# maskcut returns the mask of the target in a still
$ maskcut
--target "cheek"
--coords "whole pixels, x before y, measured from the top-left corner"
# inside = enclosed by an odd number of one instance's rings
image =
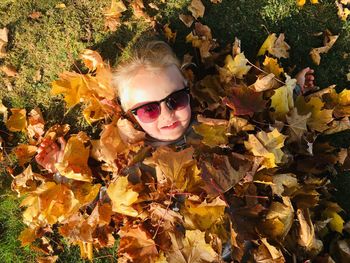
[[[190,119],[191,117],[191,107],[188,105],[187,107],[181,110],[177,111],[177,112],[176,116],[177,115],[179,119],[184,121]]]

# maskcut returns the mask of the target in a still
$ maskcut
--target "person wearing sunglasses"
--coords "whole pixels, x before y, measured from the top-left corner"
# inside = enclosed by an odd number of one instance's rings
[[[189,89],[187,83],[180,70],[180,63],[168,44],[162,41],[150,41],[135,49],[134,54],[131,58],[119,64],[113,74],[113,84],[116,88],[118,92],[120,101],[123,109],[147,134],[146,141],[155,146],[171,144],[183,139],[189,128],[192,118]]]

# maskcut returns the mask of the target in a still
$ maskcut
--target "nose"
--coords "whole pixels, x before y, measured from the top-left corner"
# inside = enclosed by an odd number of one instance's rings
[[[170,119],[174,114],[175,111],[167,106],[165,102],[164,101],[160,104],[161,110],[160,118],[162,118],[164,120]]]

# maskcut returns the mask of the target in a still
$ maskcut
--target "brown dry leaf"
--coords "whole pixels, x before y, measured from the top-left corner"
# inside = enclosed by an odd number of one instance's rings
[[[198,230],[186,230],[186,234],[184,238],[176,237],[175,233],[171,232],[169,233],[170,239],[171,237],[172,249],[166,252],[167,259],[169,263],[216,263],[220,262],[219,256],[213,249],[210,244],[207,243],[205,239],[205,232]]]
[[[37,233],[38,227],[28,227],[21,231],[20,236],[19,234],[18,240],[21,241],[21,246],[23,247],[29,244],[30,244],[35,241],[38,237]]]
[[[5,65],[1,67],[0,70],[6,74],[6,76],[10,77],[14,77],[18,75],[18,73],[15,67],[14,67],[10,65]]]
[[[184,225],[186,229],[190,229],[194,230],[198,229],[204,231],[208,229],[214,225],[218,225],[224,214],[224,210],[227,205],[219,196],[210,202],[207,202],[207,200],[201,201],[198,196],[191,196],[186,199],[184,204],[181,208],[180,212],[184,217]]]
[[[192,16],[196,19],[197,19],[204,16],[205,8],[205,7],[201,1],[202,0],[192,0],[191,4],[188,6],[188,10],[192,13]]]
[[[323,47],[315,48],[312,49],[309,54],[310,54],[311,58],[316,65],[319,65],[320,63],[321,58],[320,54],[323,53],[328,53],[328,52],[335,43],[339,36],[340,35],[333,35],[333,36],[326,32],[325,38],[324,41],[324,45]]]
[[[222,0],[211,0],[212,3],[217,4],[222,2]]]
[[[137,201],[139,194],[131,189],[127,178],[119,176],[117,179],[108,186],[107,193],[110,198],[112,202],[112,209],[113,211],[121,214],[130,216],[134,217],[138,216],[139,213],[132,207],[132,203],[133,204]]]
[[[339,120],[333,120],[333,121],[330,126],[330,127],[323,133],[328,135],[340,132],[347,130],[350,130],[350,121],[348,117],[345,117]]]
[[[28,137],[33,140],[34,138],[34,142],[38,142],[43,135],[44,133],[44,126],[45,124],[40,108],[36,107],[30,111],[28,119],[28,125],[27,127]]]
[[[223,103],[225,104],[233,110],[234,114],[240,116],[244,115],[248,115],[252,117],[254,113],[263,111],[265,109],[267,101],[263,99],[263,93],[259,92],[255,92],[251,89],[247,87],[243,86],[239,86],[237,87],[232,87],[231,91],[232,91],[231,95],[223,99]]]
[[[12,114],[11,115],[5,123],[8,130],[11,131],[16,132],[25,131],[25,130],[27,126],[26,113],[26,109],[12,108],[10,110]]]
[[[191,15],[187,15],[181,14],[180,13],[179,18],[186,26],[186,27],[190,28],[194,21],[194,19]]]
[[[36,259],[38,263],[55,263],[58,259],[59,258],[56,254],[55,256],[38,257]]]
[[[118,233],[120,236],[120,240],[118,254],[119,258],[125,257],[129,258],[133,262],[139,262],[152,263],[158,256],[158,252],[155,241],[154,241],[149,233],[140,225],[138,226],[126,226],[122,228]]]
[[[37,188],[37,181],[44,181],[45,179],[44,177],[39,174],[35,173],[32,172],[31,165],[29,165],[22,173],[16,176],[13,180],[11,184],[11,188],[12,190],[17,192],[19,197],[26,193],[33,191]]]
[[[18,144],[13,150],[13,151],[15,154],[18,162],[20,166],[24,166],[24,164],[30,162],[35,154],[36,154],[37,148],[38,147],[34,146],[23,144]]]
[[[157,179],[158,183],[165,184],[172,187],[176,189],[185,189],[188,183],[189,179],[186,175],[187,171],[187,168],[191,166],[194,162],[193,157],[194,149],[191,147],[181,151],[177,152],[168,147],[160,147],[152,154],[152,158],[150,158],[144,163],[148,164],[155,165],[157,172]]]
[[[274,80],[275,76],[273,73],[271,73],[267,75],[262,75],[262,77],[258,76],[258,79],[256,80],[257,81],[248,87],[250,88],[256,92],[260,92],[268,90],[275,88],[276,84],[275,79]]]
[[[120,25],[121,24],[120,20],[122,13],[123,12],[127,10],[126,6],[124,4],[121,0],[111,0],[111,5],[109,9],[104,13],[105,17],[105,28],[110,30],[111,31],[116,31],[117,29]]]
[[[202,138],[201,142],[210,147],[214,147],[226,145],[228,142],[227,133],[227,129],[228,129],[227,125],[211,125],[203,123],[200,124],[194,125],[193,126],[193,130],[198,134],[202,136]]]
[[[151,22],[152,22],[152,18],[144,11],[145,9],[144,5],[143,0],[133,0],[131,3],[131,5],[133,9],[134,14],[136,18],[142,18],[146,20],[144,21]]]
[[[5,27],[1,29],[0,30],[0,58],[1,58],[5,57],[7,53],[6,52],[6,48],[8,41],[8,36],[9,30]]]
[[[28,15],[28,17],[34,20],[35,20],[39,19],[42,15],[42,13],[37,11],[33,12],[32,13]]]
[[[74,196],[73,192],[69,188],[69,187],[63,184],[57,184],[53,182],[47,182],[40,185],[36,190],[32,192],[21,202],[20,206],[25,206],[27,207],[23,214],[23,219],[25,223],[30,224],[37,221],[42,222],[48,224],[54,224],[57,222],[61,222],[67,218],[78,210],[80,206],[78,200]]]
[[[112,211],[112,207],[109,203],[105,203],[103,204],[97,203],[97,204],[92,212],[88,218],[87,221],[91,226],[100,226],[109,225],[110,223],[113,212]]]
[[[181,214],[174,211],[170,209],[165,207],[158,203],[152,202],[148,210],[150,216],[149,216],[153,226],[158,227],[158,226],[162,227],[165,231],[174,231],[176,230],[176,226],[180,224],[183,224],[183,217]]]
[[[61,161],[55,165],[60,174],[70,179],[81,181],[90,182],[92,181],[92,173],[87,163],[89,156],[90,148],[85,146],[85,143],[89,141],[88,136],[83,132],[79,132],[79,133],[70,137],[68,141],[64,150],[63,156]]]
[[[229,126],[231,129],[230,133],[234,135],[235,135],[242,131],[251,131],[255,130],[254,125],[250,124],[248,120],[235,116],[234,117],[234,112],[232,112],[230,113]]]
[[[272,55],[278,58],[288,58],[289,56],[288,49],[289,51],[290,47],[284,40],[285,37],[283,33],[280,34],[278,38],[277,38],[275,33],[271,34],[270,34],[264,42],[259,51],[257,55],[258,56],[264,55],[267,50],[271,55]]]
[[[281,251],[274,246],[269,243],[266,238],[261,238],[261,243],[257,250],[254,254],[254,262],[261,263],[282,263],[286,262],[284,257]]]
[[[282,162],[282,158],[284,154],[281,149],[284,145],[284,140],[287,138],[276,129],[271,132],[267,133],[263,131],[257,133],[256,135],[250,134],[249,135],[248,141],[245,141],[244,144],[247,149],[252,152],[254,156],[264,157],[264,160],[260,169],[265,167],[270,168],[276,167],[278,164]]]
[[[290,136],[288,137],[288,141],[300,142],[303,135],[307,132],[307,128],[306,124],[311,115],[311,113],[309,113],[305,115],[299,115],[296,108],[293,108],[286,117],[287,122],[288,124],[288,128]]]
[[[284,239],[289,232],[292,226],[294,219],[294,210],[291,202],[289,197],[282,196],[283,203],[277,202],[272,202],[265,219],[261,222],[260,226],[260,230],[264,233],[269,237],[273,238],[280,241]]]
[[[3,122],[6,123],[8,119],[8,114],[7,107],[3,105],[2,100],[0,100],[0,114],[4,115],[3,116]]]
[[[99,67],[103,67],[104,66],[102,57],[100,55],[98,52],[88,49],[85,49],[80,53],[79,58],[82,59],[82,60],[84,64],[90,71],[94,71],[95,70]]]
[[[318,254],[322,249],[323,248],[323,244],[321,240],[316,239],[314,228],[308,209],[298,209],[297,212],[297,218],[299,222],[299,233],[297,241],[298,241],[298,244],[305,248],[308,251],[314,251],[314,254]]]
[[[273,175],[273,185],[271,185],[271,188],[274,194],[276,194],[280,196],[292,196],[293,193],[300,188],[300,186],[296,177],[294,174],[288,173],[290,174],[277,174]]]
[[[135,129],[132,123],[127,119],[118,118],[117,125],[120,137],[125,144],[131,144],[138,143],[144,140],[145,138],[145,132],[140,131]]]

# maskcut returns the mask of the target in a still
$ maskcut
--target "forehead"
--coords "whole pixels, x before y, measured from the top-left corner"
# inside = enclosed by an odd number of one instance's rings
[[[138,71],[131,79],[127,88],[128,90],[128,101],[124,101],[128,109],[134,108],[138,106],[148,102],[161,100],[167,96],[171,93],[184,87],[184,78],[179,70],[176,65],[172,65],[166,68],[157,70],[148,70],[143,68]]]

